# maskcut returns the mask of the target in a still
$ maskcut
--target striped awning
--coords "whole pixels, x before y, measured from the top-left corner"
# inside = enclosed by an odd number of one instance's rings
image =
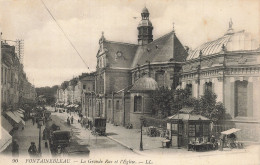
[[[7,132],[9,131],[5,130],[1,125],[0,143],[0,152],[4,151],[12,142],[12,136]]]
[[[17,111],[12,112],[15,114],[15,115],[21,117],[19,118],[24,118],[24,114],[21,112],[17,110]]]
[[[2,115],[1,116],[1,126],[6,130],[9,132],[13,129],[13,127],[6,118]]]
[[[14,123],[25,125],[25,122],[21,119],[22,118],[18,116],[13,113],[14,112],[9,111],[5,113],[7,114],[5,115],[7,115],[14,121],[16,122]]]

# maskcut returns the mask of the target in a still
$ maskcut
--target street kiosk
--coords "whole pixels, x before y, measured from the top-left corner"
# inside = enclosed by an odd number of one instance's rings
[[[210,126],[211,120],[207,118],[200,115],[192,114],[191,113],[193,109],[194,108],[184,108],[179,111],[179,113],[172,116],[168,117],[167,128],[168,134],[169,132],[168,139],[172,140],[171,141],[171,145],[174,147],[185,147],[189,148],[189,144],[193,145],[194,149],[206,146],[206,148],[211,147],[209,143],[210,135]],[[208,144],[209,145],[204,145],[204,144]]]

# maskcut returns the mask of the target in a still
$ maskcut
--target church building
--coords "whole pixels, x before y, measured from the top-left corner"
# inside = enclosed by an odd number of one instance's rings
[[[151,100],[150,95],[153,90],[163,86],[170,88],[175,88],[179,82],[182,65],[188,54],[176,35],[174,30],[164,35],[157,39],[153,40],[153,26],[150,20],[150,14],[146,6],[142,11],[141,16],[142,18],[137,27],[138,33],[137,39],[139,44],[134,44],[111,41],[107,40],[103,32],[99,42],[99,49],[97,54],[96,83],[96,88],[95,93],[87,94],[85,102],[87,103],[85,112],[94,112],[85,115],[88,117],[98,116],[105,117],[107,121],[119,125],[125,126],[131,123],[135,129],[140,126],[140,117],[143,115],[147,115],[151,114]]]

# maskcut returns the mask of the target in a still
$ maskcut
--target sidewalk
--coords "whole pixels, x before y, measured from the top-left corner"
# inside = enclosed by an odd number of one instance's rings
[[[143,133],[143,151],[139,151],[140,143],[140,129],[127,129],[123,127],[117,126],[115,126],[109,123],[107,123],[107,137],[113,140],[141,155],[148,156],[154,155],[157,156],[168,155],[182,157],[189,157],[219,155],[231,154],[238,153],[246,153],[248,148],[244,149],[234,149],[230,150],[226,149],[224,151],[220,151],[216,150],[214,151],[200,152],[189,151],[185,148],[164,148],[162,147],[162,143],[161,141],[165,138],[157,137],[150,137]]]
[[[31,142],[35,142],[37,149],[38,151],[39,141],[39,128],[37,128],[37,124],[36,122],[33,126],[32,121],[33,120],[30,120],[26,121],[26,126],[25,124],[24,130],[18,129],[20,130],[15,131],[14,136],[13,134],[13,139],[16,139],[18,143],[19,147],[19,154],[25,156],[29,156],[28,152],[28,148],[30,147]],[[49,148],[45,148],[45,140],[41,139],[41,148],[42,156],[45,157],[51,156],[51,154]],[[43,131],[45,127],[46,126],[42,126],[41,129],[41,135],[43,135]]]

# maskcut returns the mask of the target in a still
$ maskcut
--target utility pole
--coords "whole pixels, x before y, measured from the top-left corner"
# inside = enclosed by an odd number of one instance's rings
[[[0,28],[0,64],[2,70],[2,33]],[[2,111],[2,98],[3,100],[2,96],[2,94],[1,96],[0,99],[1,97],[0,104],[0,108]],[[0,92],[1,93],[2,93],[2,83],[1,81]],[[1,76],[2,72],[0,72],[0,76],[2,79],[2,74]],[[1,121],[1,116],[0,118],[0,123]],[[1,135],[0,133],[0,137],[1,139]]]

